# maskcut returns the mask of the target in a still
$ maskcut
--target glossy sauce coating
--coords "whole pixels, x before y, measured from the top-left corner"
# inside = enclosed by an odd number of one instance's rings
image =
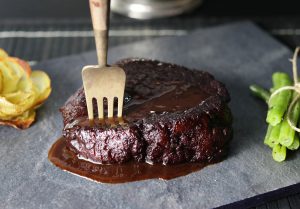
[[[169,91],[165,92],[160,95],[156,95],[145,101],[143,100],[140,101],[136,100],[132,103],[125,105],[124,112],[124,118],[130,122],[145,118],[145,117],[151,113],[175,112],[179,111],[183,111],[194,107],[198,105],[210,96],[207,93],[198,87],[194,86],[186,85],[179,85],[177,86],[170,86]]]
[[[111,125],[116,124],[114,125],[121,124],[126,125],[126,123],[132,123],[135,121],[141,120],[152,113],[156,113],[160,114],[166,112],[172,112],[183,111],[194,107],[206,100],[209,96],[205,91],[193,86],[186,85],[184,86],[170,86],[171,90],[165,92],[158,96],[158,95],[148,98],[149,99],[136,98],[131,101],[128,99],[129,102],[124,106],[124,117],[122,118],[104,119],[106,120],[100,121],[97,117],[92,121],[88,120],[87,117],[82,117],[78,118],[67,126],[73,126],[78,125],[81,127],[90,127],[101,126],[104,128]],[[97,114],[97,109],[95,105],[94,109]],[[106,104],[106,99],[103,103]],[[104,114],[107,114],[106,110]],[[127,99],[127,97],[124,98]],[[117,111],[117,109],[114,110]]]

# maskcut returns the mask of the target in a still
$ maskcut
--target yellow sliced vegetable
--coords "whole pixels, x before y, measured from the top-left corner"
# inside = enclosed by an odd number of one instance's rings
[[[20,79],[20,77],[19,77],[15,74],[14,70],[7,66],[5,62],[3,61],[1,61],[0,64],[0,70],[2,74],[3,78],[2,85],[2,93],[8,93],[13,92],[17,90],[17,85]]]
[[[0,48],[0,59],[2,59],[8,57],[8,55],[4,50]]]
[[[11,69],[12,69],[14,76],[19,80],[23,77],[24,73],[25,75],[26,73],[20,64],[13,60],[14,59],[6,58],[8,59],[4,59],[4,62],[7,67]]]
[[[31,81],[32,81],[35,88],[34,88],[37,94],[36,105],[38,105],[46,99],[48,98],[51,92],[51,82],[49,77],[45,72],[41,71],[33,71],[30,76]]]
[[[1,120],[0,118],[0,125],[4,125],[11,126],[15,128],[21,129],[25,129],[29,127],[34,121],[35,120],[36,112],[34,110],[30,110],[23,113],[23,114],[14,118],[10,118],[9,120]]]
[[[24,113],[24,112],[33,107],[34,103],[35,103],[36,95],[33,93],[22,93],[11,97],[10,99],[11,101],[4,97],[0,97],[0,117],[9,116],[14,117]]]
[[[2,71],[0,71],[0,95],[2,91],[2,84],[3,80]]]
[[[15,57],[11,57],[8,59],[15,61],[13,62],[17,62],[23,69],[27,74],[29,76],[31,73],[31,68],[29,64],[27,64],[29,63],[25,61]]]
[[[51,83],[50,79],[47,74],[42,71],[32,71],[28,63],[20,59],[13,57],[9,57],[6,52],[0,49],[0,125],[7,125],[22,129],[27,128],[33,123],[36,115],[35,110],[37,108],[48,98],[51,92]]]

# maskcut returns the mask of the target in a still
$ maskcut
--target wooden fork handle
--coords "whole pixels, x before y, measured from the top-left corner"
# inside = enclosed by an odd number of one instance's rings
[[[107,65],[107,61],[108,39],[109,20],[110,4],[110,0],[89,0],[92,20],[95,38],[97,55],[98,59],[98,64],[100,67],[104,67]]]

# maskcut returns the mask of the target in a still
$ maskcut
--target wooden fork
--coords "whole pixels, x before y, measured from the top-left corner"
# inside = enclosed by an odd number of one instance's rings
[[[87,108],[88,112],[88,117],[90,120],[94,119],[94,115],[92,99],[93,101],[94,97],[97,101],[98,111],[98,115],[99,119],[104,119],[104,98],[108,99],[107,100],[107,107],[108,111],[107,118],[114,118],[114,101],[117,97],[118,105],[118,111],[117,116],[122,117],[124,94],[125,85],[126,77],[124,70],[119,67],[111,67],[107,66],[108,33],[108,31],[110,0],[89,0],[94,32],[95,37],[97,54],[98,60],[98,65],[94,66],[85,66],[82,71],[82,75],[83,83],[86,99]]]

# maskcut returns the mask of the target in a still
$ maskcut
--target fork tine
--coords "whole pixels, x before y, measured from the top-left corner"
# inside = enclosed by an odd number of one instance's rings
[[[92,98],[86,97],[86,101],[88,113],[88,117],[91,121],[92,120],[94,119],[94,115],[93,108]]]
[[[113,97],[111,98],[108,97],[107,100],[108,114],[108,118],[112,118],[113,117],[114,107],[114,98]]]
[[[124,96],[124,95],[120,96],[118,98],[118,111],[117,115],[119,118],[122,117],[123,106]]]
[[[104,110],[103,106],[104,106],[103,102],[103,98],[101,97],[99,98],[97,98],[97,102],[98,112],[98,117],[99,119],[103,119],[104,117],[104,112],[103,108]]]

